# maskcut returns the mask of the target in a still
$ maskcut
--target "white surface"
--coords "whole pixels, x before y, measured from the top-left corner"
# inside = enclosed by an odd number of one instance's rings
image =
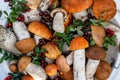
[[[0,80],[4,80],[4,79],[7,75],[7,74],[9,71],[7,62],[2,62],[4,63],[0,64]],[[107,80],[120,80],[120,67],[116,67],[118,68],[113,68],[113,71],[109,79]],[[5,10],[9,10],[8,4],[3,2],[5,0],[0,0],[0,10],[4,11]],[[117,13],[117,14],[114,19],[114,22],[118,24],[116,25],[119,25],[120,28],[120,15],[119,17],[120,13]],[[119,3],[120,5],[120,0],[115,0],[117,4],[117,6],[120,12],[120,7]],[[5,23],[6,19],[1,20],[0,18],[0,23],[1,25],[5,25],[6,21]],[[3,18],[6,16],[4,15],[2,18]],[[0,55],[1,57],[1,53]],[[119,59],[120,59],[120,58],[119,57]]]

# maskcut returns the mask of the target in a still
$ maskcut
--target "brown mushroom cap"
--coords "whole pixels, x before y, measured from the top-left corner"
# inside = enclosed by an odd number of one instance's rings
[[[89,45],[88,41],[83,37],[77,36],[79,37],[75,37],[70,43],[70,50],[77,50],[87,48]]]
[[[110,20],[111,19],[115,16],[116,12],[116,4],[114,0],[94,0],[93,9],[94,16],[98,19],[102,18],[101,17],[106,21]]]
[[[35,41],[33,38],[28,38],[26,39],[21,40],[17,42],[16,41],[16,45],[17,49],[23,53],[27,53],[33,50],[35,47],[36,46]]]
[[[30,9],[37,9],[37,8],[41,2],[41,0],[27,0],[27,5],[28,5]]]
[[[57,73],[57,66],[54,64],[49,64],[45,67],[45,71],[47,75],[52,76],[56,75]]]
[[[66,58],[62,55],[60,55],[56,60],[56,64],[58,68],[58,70],[64,73],[65,71],[65,73],[70,71],[70,67],[67,62]]]
[[[45,48],[47,52],[45,52],[45,56],[51,59],[57,59],[61,54],[61,53],[58,48],[57,45],[54,45],[50,43],[48,43],[44,45],[43,44],[42,48]]]
[[[23,58],[22,56],[18,62],[18,68],[19,72],[22,72],[24,69],[25,71],[25,69],[31,61],[32,60],[31,57],[27,56],[23,56]]]
[[[98,80],[107,80],[107,79],[109,76],[112,70],[112,68],[109,63],[105,61],[101,61],[96,71],[95,76]]]
[[[93,0],[62,0],[61,3],[62,7],[68,12],[70,13],[79,12],[85,10],[91,6],[93,2]]]
[[[93,39],[98,46],[103,47],[104,41],[105,35],[106,37],[105,30],[102,26],[95,26],[91,25],[92,33],[92,35]]]
[[[28,26],[28,30],[32,33],[39,36],[44,38],[48,40],[50,40],[52,37],[52,33],[51,32],[46,25],[38,21],[35,21],[31,22]]]
[[[104,60],[106,56],[106,53],[104,49],[98,46],[91,46],[93,47],[89,47],[86,52],[87,59],[88,58],[95,60]]]

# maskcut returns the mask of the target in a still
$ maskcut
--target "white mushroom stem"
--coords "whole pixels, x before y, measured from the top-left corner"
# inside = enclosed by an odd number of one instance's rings
[[[40,41],[38,40],[43,38],[36,35],[34,35],[34,38],[35,40],[37,46],[39,42]]]
[[[18,40],[22,40],[28,38],[30,38],[30,35],[25,24],[22,22],[14,22],[13,25],[13,29],[18,39]]]
[[[51,0],[42,0],[41,4],[39,5],[39,9],[43,11],[47,10],[51,4],[52,3]]]
[[[66,58],[68,65],[72,65],[73,63],[73,58],[74,52],[71,52]]]
[[[89,80],[94,80],[94,77],[93,77],[95,73],[100,62],[100,60],[95,60],[89,59],[87,63],[86,70],[86,79]]]
[[[33,77],[34,80],[46,80],[47,78],[47,76],[44,70],[41,66],[36,65],[32,63],[30,63],[25,69],[26,72]]]
[[[75,50],[74,53],[74,59],[73,66],[74,76],[74,80],[86,80],[85,69],[85,49],[80,49],[82,50]]]
[[[6,49],[6,50],[11,52],[17,55],[20,54],[22,53],[15,47],[16,40],[17,41],[16,37],[13,32],[10,31],[5,29],[1,26],[0,27],[0,48]]]
[[[86,10],[83,10],[85,11],[74,13],[73,12],[73,16],[76,18],[74,19],[78,19],[84,22],[84,21],[88,19],[88,14]]]
[[[57,32],[64,33],[65,28],[64,27],[64,16],[62,12],[57,12],[54,17],[53,24],[53,29]]]

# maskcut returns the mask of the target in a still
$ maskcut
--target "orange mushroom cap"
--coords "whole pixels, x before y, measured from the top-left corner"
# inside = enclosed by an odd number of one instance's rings
[[[94,0],[93,9],[94,16],[98,19],[103,18],[103,20],[107,21],[111,19],[115,16],[116,12],[116,5],[114,0]]]
[[[66,8],[66,12],[67,11],[70,13],[79,12],[85,10],[91,6],[93,2],[93,0],[62,0],[61,3],[62,6],[65,10]]]
[[[34,34],[44,38],[48,40],[50,40],[52,37],[52,33],[51,32],[46,25],[38,21],[34,21],[32,22],[28,25],[28,29],[31,33],[35,33]]]
[[[87,48],[89,45],[88,41],[83,37],[77,36],[79,37],[75,37],[70,43],[70,50],[77,50]]]

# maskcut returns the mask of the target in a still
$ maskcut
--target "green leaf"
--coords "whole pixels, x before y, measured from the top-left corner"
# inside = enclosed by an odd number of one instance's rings
[[[105,37],[105,41],[110,41],[110,38],[109,37]]]
[[[41,65],[40,61],[33,61],[33,63],[37,65]]]
[[[0,53],[2,53],[2,49],[0,47]]]
[[[41,48],[40,53],[42,53],[46,52],[46,49],[45,48]]]
[[[55,39],[51,40],[58,43],[62,41],[61,40]]]
[[[0,11],[0,19],[2,16],[2,11]]]
[[[55,32],[55,35],[61,38],[64,38],[65,34],[63,33]]]
[[[77,30],[77,32],[79,36],[83,36],[84,35],[83,31],[79,30]]]
[[[95,45],[95,41],[93,39],[90,43],[91,46],[94,46]]]
[[[106,47],[108,47],[108,43],[106,41],[103,46]]]
[[[8,15],[8,14],[5,10],[4,13],[7,17]]]
[[[35,53],[38,54],[40,53],[40,51],[39,47],[35,47]]]
[[[62,40],[59,44],[58,42],[58,47],[61,52],[63,48],[63,46],[64,42],[63,44]]]
[[[113,40],[115,40],[116,36],[117,35],[114,35],[110,38]]]

